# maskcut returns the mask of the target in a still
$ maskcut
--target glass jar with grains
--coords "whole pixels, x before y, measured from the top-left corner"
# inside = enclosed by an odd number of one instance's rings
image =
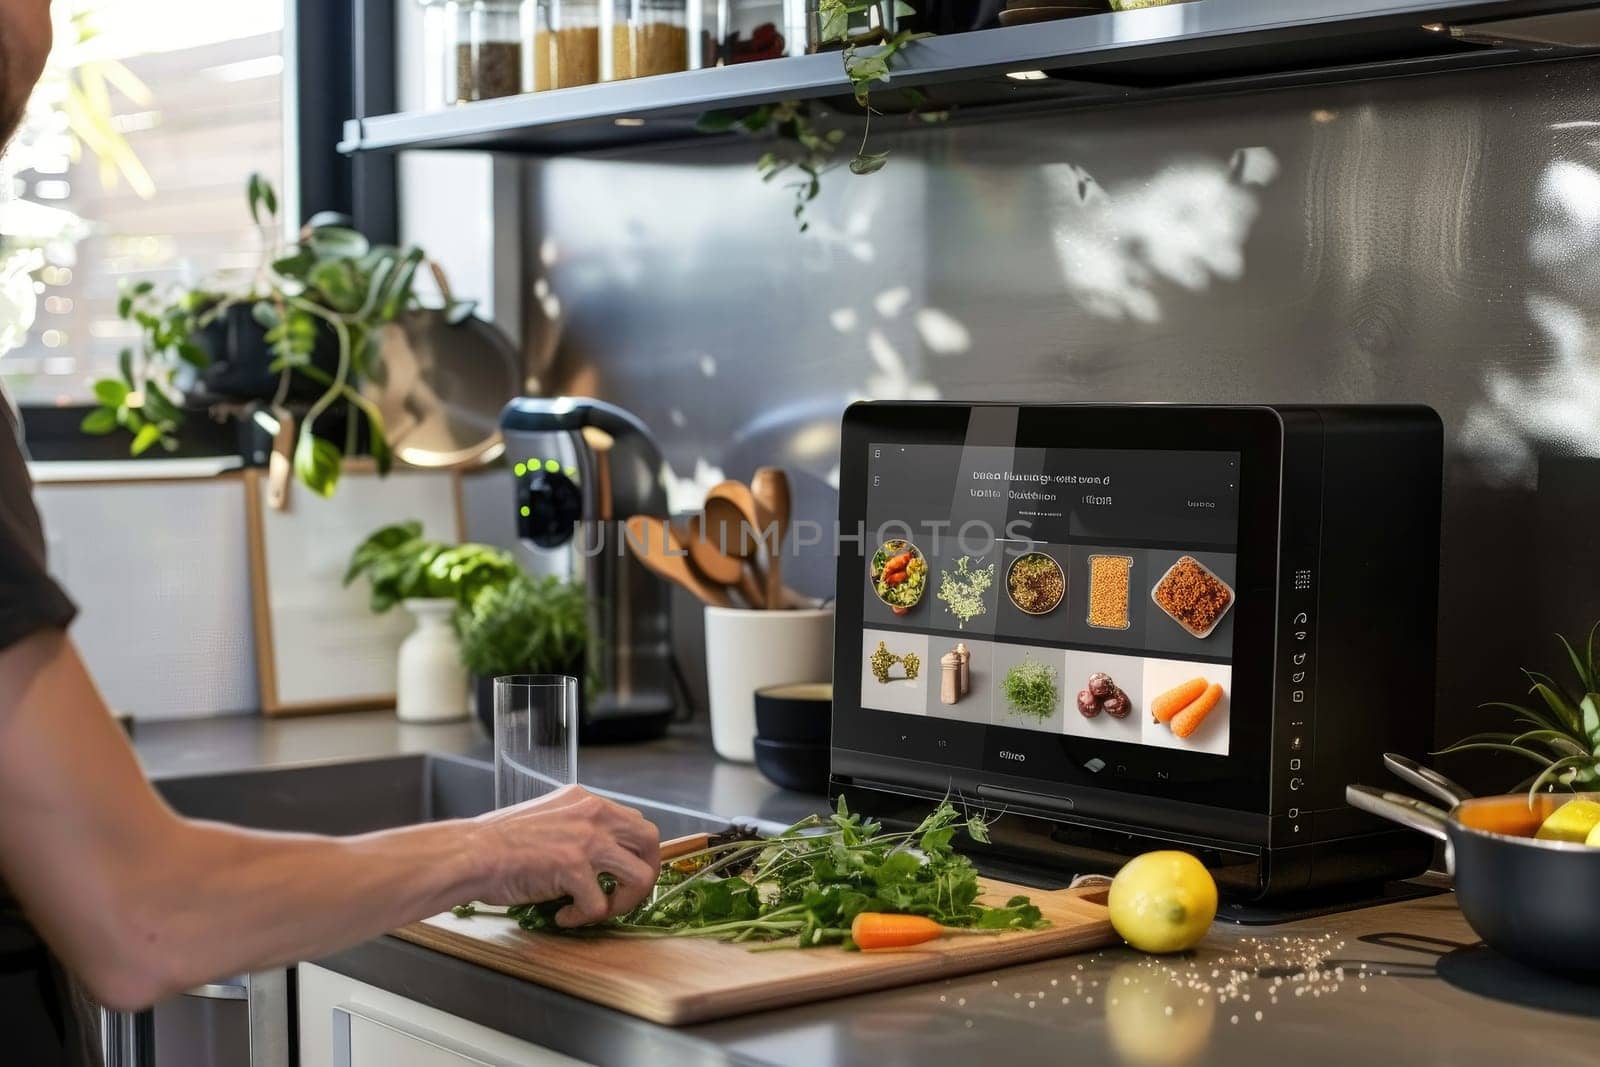
[[[602,0],[601,9],[602,37],[606,43],[601,55],[601,80],[610,81],[688,70],[687,0]]]
[[[550,32],[547,0],[523,0],[520,9],[519,41],[521,46],[522,80],[525,91],[541,92],[552,88],[552,60],[553,40]]]
[[[535,39],[536,51],[542,49],[546,55],[551,89],[593,84],[600,81],[601,0],[546,0],[541,9],[543,36]]]
[[[446,82],[448,102],[457,104],[518,94],[524,91],[521,13],[519,0],[450,0],[445,5],[446,54],[451,73]]]

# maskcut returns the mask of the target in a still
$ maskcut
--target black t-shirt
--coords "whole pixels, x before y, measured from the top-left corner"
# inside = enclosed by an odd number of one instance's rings
[[[85,1067],[99,1064],[97,1015],[78,985],[69,978],[23,914],[4,884],[0,881],[0,1050],[0,1060],[46,1067]],[[66,627],[76,613],[73,604],[47,572],[41,524],[32,499],[32,488],[10,402],[0,389],[0,650],[41,630]]]

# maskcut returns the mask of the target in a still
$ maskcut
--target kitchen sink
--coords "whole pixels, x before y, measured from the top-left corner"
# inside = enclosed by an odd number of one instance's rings
[[[256,829],[347,835],[419,823],[478,815],[493,807],[493,768],[491,763],[463,757],[429,754],[417,754],[366,760],[167,778],[154,782],[156,789],[177,812],[190,817],[225,822]],[[658,825],[663,839],[726,827],[727,820],[614,792],[596,790],[636,808]]]
[[[186,816],[264,830],[349,835],[426,822],[475,816],[493,807],[493,764],[456,755],[413,754],[400,756],[155,779],[154,787],[175,810]],[[285,1067],[292,1062],[291,987],[286,970],[247,975],[212,983],[156,1005],[152,1011],[135,1015],[109,1012],[105,1021],[111,1049],[108,1062],[123,1067],[204,1067],[248,1064],[252,1067]],[[662,839],[725,828],[727,820],[610,791],[596,791],[637,808],[660,827]]]

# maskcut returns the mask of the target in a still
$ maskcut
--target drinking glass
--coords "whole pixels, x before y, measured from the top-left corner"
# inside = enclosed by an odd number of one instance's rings
[[[579,700],[578,678],[561,675],[513,675],[494,678],[495,805],[499,809],[549,794],[577,781],[577,755]]]

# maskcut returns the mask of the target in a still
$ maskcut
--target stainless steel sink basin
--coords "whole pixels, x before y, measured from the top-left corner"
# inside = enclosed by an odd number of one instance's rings
[[[482,814],[493,806],[493,767],[489,763],[461,757],[418,754],[367,760],[161,779],[154,785],[171,806],[183,815],[260,829],[347,835],[406,825]],[[725,820],[616,793],[605,794],[637,808],[659,826],[664,839],[726,826]]]
[[[493,764],[463,757],[418,754],[363,760],[157,779],[154,786],[175,810],[187,816],[259,829],[345,835],[480,814],[493,807]],[[248,1063],[253,1067],[286,1067],[290,1063],[291,1003],[285,971],[254,974],[208,985],[158,1004],[148,1016],[110,1015],[106,1023],[117,1052],[113,1062],[143,1067],[150,1064],[230,1065]],[[663,839],[726,827],[726,820],[609,791],[605,794],[637,808],[659,826]]]

